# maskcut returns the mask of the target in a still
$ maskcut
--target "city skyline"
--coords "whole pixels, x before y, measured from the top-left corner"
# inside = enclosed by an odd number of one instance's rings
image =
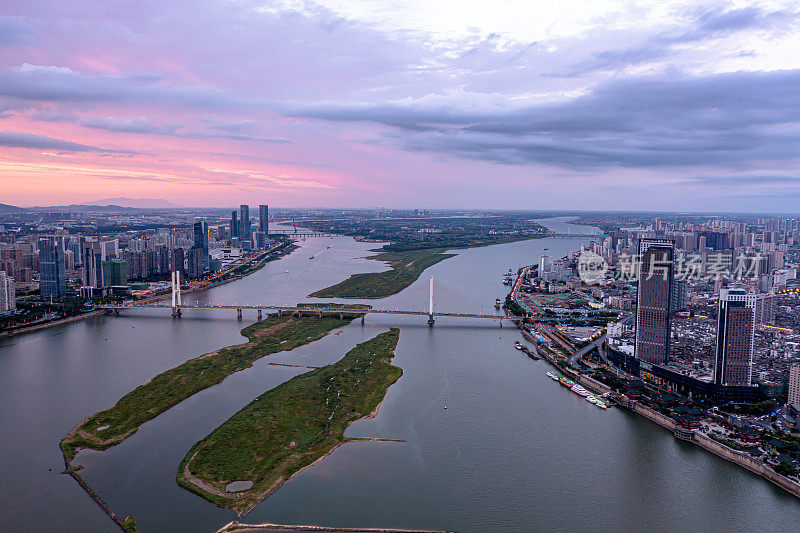
[[[242,195],[277,206],[474,208],[686,211],[792,213],[800,190],[800,177],[796,176],[800,69],[797,7],[789,2],[752,2],[727,7],[716,3],[666,2],[653,6],[575,1],[548,7],[512,1],[489,5],[466,3],[456,12],[442,2],[397,4],[327,1],[312,3],[185,3],[167,11],[158,3],[121,3],[99,9],[41,1],[6,6],[0,10],[0,177],[5,185],[3,203],[25,206],[79,203],[107,197],[159,198],[183,206],[232,207]]]

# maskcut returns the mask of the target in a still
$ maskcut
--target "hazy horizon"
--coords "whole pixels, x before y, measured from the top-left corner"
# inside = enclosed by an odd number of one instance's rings
[[[792,213],[800,195],[800,55],[800,12],[797,3],[782,0],[729,3],[669,1],[646,6],[617,1],[570,0],[549,5],[510,0],[492,3],[463,2],[455,9],[442,0],[403,3],[332,0],[228,3],[218,0],[172,3],[127,1],[99,5],[83,0],[67,3],[37,0],[0,7],[0,178],[4,186],[3,203],[18,205],[67,205],[93,198],[160,198],[177,204],[217,206],[266,203],[281,206],[342,205],[433,208],[687,211],[767,213]]]

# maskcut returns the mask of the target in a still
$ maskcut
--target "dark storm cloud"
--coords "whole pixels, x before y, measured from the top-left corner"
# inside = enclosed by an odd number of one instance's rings
[[[800,70],[766,72],[742,72],[695,77],[655,77],[617,80],[601,85],[586,95],[553,103],[524,105],[505,99],[479,99],[467,94],[372,105],[321,104],[292,106],[285,110],[288,115],[338,121],[370,121],[399,128],[391,137],[407,150],[444,152],[460,156],[512,164],[542,163],[584,168],[618,165],[635,167],[700,165],[704,164],[735,165],[751,159],[786,159],[800,156]]]
[[[46,150],[54,150],[64,152],[90,152],[114,154],[130,154],[130,151],[110,150],[46,136],[21,132],[9,131],[0,131],[0,146],[16,148],[22,148]]]

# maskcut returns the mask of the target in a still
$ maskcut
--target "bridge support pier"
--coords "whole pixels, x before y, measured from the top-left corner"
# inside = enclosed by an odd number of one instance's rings
[[[499,320],[499,327],[501,328],[503,327],[503,323],[502,320],[503,319]]]
[[[363,326],[365,323],[365,314],[362,314],[361,319],[361,325]]]
[[[181,317],[181,311],[180,307],[175,306],[173,307],[172,308],[172,316],[177,318]]]
[[[281,317],[282,317],[282,313],[283,311],[284,310],[280,309],[278,311],[278,316]]]
[[[429,317],[427,322],[430,327],[432,327],[435,323],[434,316],[431,314]]]
[[[339,315],[339,319],[342,320],[343,320],[343,312],[340,312]]]
[[[237,318],[238,320],[242,320],[242,310],[241,308],[237,308]]]
[[[320,320],[323,316],[323,314],[321,310],[319,311],[318,312],[318,318],[320,318]]]
[[[257,320],[260,321],[262,320],[262,310],[260,309],[258,309],[257,314]]]

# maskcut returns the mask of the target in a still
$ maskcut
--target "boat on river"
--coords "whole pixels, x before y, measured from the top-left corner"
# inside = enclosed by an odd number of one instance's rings
[[[587,397],[590,393],[586,389],[579,385],[575,384],[569,389],[571,390],[577,394],[583,397]]]
[[[563,377],[558,377],[559,383],[564,386],[570,388],[575,384],[573,381]]]

